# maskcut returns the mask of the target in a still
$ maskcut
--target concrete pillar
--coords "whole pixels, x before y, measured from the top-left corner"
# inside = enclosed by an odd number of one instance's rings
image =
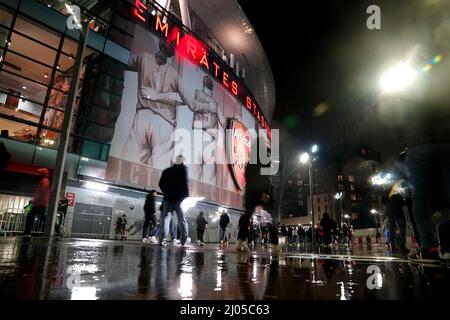
[[[182,21],[185,26],[191,30],[191,23],[188,5],[187,0],[179,0],[179,4],[182,17]]]

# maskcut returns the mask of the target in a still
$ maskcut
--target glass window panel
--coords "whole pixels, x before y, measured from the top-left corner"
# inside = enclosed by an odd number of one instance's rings
[[[41,64],[35,62],[12,52],[13,51],[8,51],[5,57],[4,68],[22,76],[26,77],[38,82],[43,83],[48,85],[50,80],[52,69]]]
[[[64,40],[63,46],[62,50],[66,55],[71,56],[74,58],[76,57],[78,42],[77,42],[73,40],[68,37],[67,36]],[[93,50],[88,47],[87,46],[84,53],[84,57],[88,56],[88,55],[92,54]]]
[[[3,28],[5,27],[0,26],[0,47],[6,47],[7,40],[9,32],[9,29]]]
[[[41,146],[50,148],[54,149],[58,148],[60,140],[60,133],[58,132],[46,129],[42,129],[40,133],[40,138],[38,142]]]
[[[69,92],[70,88],[71,78],[71,74],[64,73],[60,72],[57,72],[54,79],[53,84],[53,88],[58,89],[56,90],[51,89],[50,98],[54,96],[59,99],[61,95],[65,93],[67,94]],[[60,100],[49,103],[50,106],[55,107],[60,104]],[[65,107],[65,103],[64,101],[64,105],[63,109]]]
[[[53,66],[55,59],[56,55],[56,51],[27,38],[20,35],[16,33],[13,33],[11,39],[11,43],[9,47],[13,50],[25,56],[33,57],[33,59],[43,63],[49,66]]]
[[[12,20],[13,16],[10,12],[6,10],[2,7],[0,7],[0,24],[6,26],[6,27],[10,27]]]
[[[29,143],[33,143],[35,137],[37,132],[37,127],[30,125],[25,124],[18,122],[5,119],[0,117],[0,129],[3,135],[7,135],[9,138]],[[2,132],[7,131],[4,133]]]
[[[106,143],[110,143],[112,140],[114,133],[114,128],[113,128],[102,126],[92,122],[88,122],[86,129],[85,134],[86,137],[92,139]]]
[[[30,122],[37,123],[39,122],[42,111],[42,106],[27,100],[19,98],[16,93],[6,93],[0,92],[0,114],[2,114],[10,117],[19,118]]]
[[[42,25],[37,25],[21,17],[17,17],[14,26],[14,30],[22,33],[30,37],[48,45],[56,49],[58,49],[61,36],[44,28]]]
[[[59,111],[56,109],[50,108],[46,108],[43,123],[44,126],[56,129],[61,129],[63,121],[64,116],[64,112]]]
[[[0,74],[0,90],[5,92],[14,91],[19,96],[33,101],[41,104],[44,102],[47,90],[47,87],[41,84],[31,81],[10,73],[3,69]]]

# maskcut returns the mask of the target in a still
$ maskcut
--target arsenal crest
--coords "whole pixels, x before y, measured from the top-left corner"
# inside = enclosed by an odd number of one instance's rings
[[[227,145],[228,155],[230,170],[232,174],[234,181],[238,189],[242,191],[246,184],[245,177],[245,170],[246,166],[249,161],[251,146],[251,140],[249,132],[246,126],[241,122],[235,119],[231,119],[228,126],[229,131],[227,139]]]

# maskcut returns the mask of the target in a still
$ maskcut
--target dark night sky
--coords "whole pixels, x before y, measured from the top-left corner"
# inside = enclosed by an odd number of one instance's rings
[[[300,149],[313,142],[317,142],[330,154],[346,154],[354,152],[359,145],[367,144],[386,155],[398,153],[403,145],[396,134],[398,127],[402,126],[401,122],[392,123],[391,117],[383,113],[375,103],[374,89],[377,85],[381,69],[396,58],[405,56],[406,49],[419,44],[428,45],[427,41],[434,37],[429,33],[436,30],[439,19],[430,19],[433,15],[442,17],[442,8],[439,4],[442,0],[353,1],[349,0],[286,1],[277,6],[272,2],[248,0],[238,0],[251,22],[265,49],[273,71],[276,88],[276,107],[272,126],[285,128],[296,147]],[[372,4],[378,4],[381,9],[381,30],[368,30],[366,26],[367,15],[366,8]],[[316,107],[323,102],[321,109]],[[286,4],[286,8],[282,8],[281,4]]]

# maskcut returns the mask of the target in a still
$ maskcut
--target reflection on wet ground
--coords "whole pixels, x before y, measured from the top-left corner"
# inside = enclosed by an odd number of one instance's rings
[[[187,248],[147,245],[136,242],[70,239],[50,242],[44,238],[38,239],[5,238],[0,241],[0,298],[19,299],[211,299],[227,300],[232,299],[300,299],[304,300],[319,299],[345,300],[376,299],[449,299],[450,269],[440,264],[432,265],[414,264],[401,257],[390,257],[384,246],[379,245],[349,248],[345,246],[330,248],[313,254],[303,247],[292,247],[277,256],[271,256],[270,250],[259,247],[248,253],[237,253],[232,248],[220,249],[218,245],[194,246]]]

